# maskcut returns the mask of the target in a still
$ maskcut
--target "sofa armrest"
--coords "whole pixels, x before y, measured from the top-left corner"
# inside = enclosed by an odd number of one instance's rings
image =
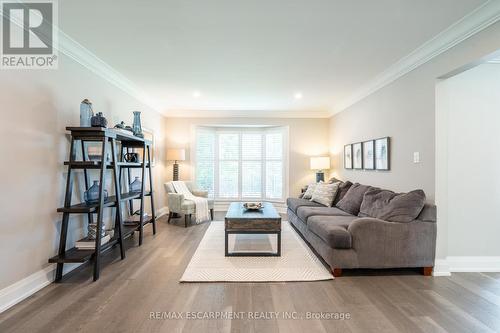
[[[348,231],[353,234],[359,232],[363,232],[369,229],[381,230],[384,228],[394,224],[403,224],[399,222],[391,222],[383,220],[377,218],[365,217],[360,217],[352,222],[348,227]]]
[[[352,237],[352,247],[358,254],[359,262],[360,266],[367,265],[370,267],[377,266],[381,268],[386,267],[416,267],[433,266],[435,254],[436,240],[436,224],[432,222],[427,222],[416,220],[404,223],[398,222],[390,222],[374,218],[358,218],[349,225],[348,230]]]
[[[167,196],[167,200],[169,211],[172,212],[180,213],[181,211],[181,207],[182,203],[185,199],[183,194],[173,193],[168,193]]]
[[[208,191],[201,190],[197,189],[193,189],[192,192],[192,193],[194,196],[207,198],[208,196]]]

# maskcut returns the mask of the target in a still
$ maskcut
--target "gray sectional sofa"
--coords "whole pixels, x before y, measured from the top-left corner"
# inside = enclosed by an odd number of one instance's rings
[[[405,195],[405,202],[394,205],[390,200],[395,194],[390,191],[367,187],[373,189],[360,197],[359,214],[355,211],[357,203],[351,204],[348,212],[338,207],[347,207],[340,197],[351,191],[339,191],[330,208],[304,198],[287,198],[289,221],[297,231],[324,260],[331,268],[334,276],[341,276],[342,269],[357,268],[387,268],[422,267],[424,275],[431,275],[434,264],[436,241],[436,206],[425,202],[425,193],[423,201],[419,198],[413,199],[411,195]],[[375,216],[383,216],[389,220],[380,219]],[[403,215],[409,210],[413,212],[408,215]],[[412,200],[421,202],[414,204]],[[389,198],[383,197],[389,193]]]

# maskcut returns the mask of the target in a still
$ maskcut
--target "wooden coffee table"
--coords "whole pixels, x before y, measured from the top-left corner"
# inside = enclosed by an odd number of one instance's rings
[[[225,217],[225,256],[281,256],[281,217],[277,212],[271,203],[265,202],[263,204],[263,208],[255,211],[250,210],[246,210],[241,202],[232,202]],[[277,252],[228,252],[228,240],[229,234],[277,234]]]

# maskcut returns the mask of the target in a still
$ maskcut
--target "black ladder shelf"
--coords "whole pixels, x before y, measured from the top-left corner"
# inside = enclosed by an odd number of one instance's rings
[[[96,127],[69,127],[65,129],[71,132],[70,155],[69,161],[64,163],[68,168],[64,206],[56,210],[63,214],[58,255],[49,259],[49,263],[57,263],[55,282],[60,282],[63,275],[63,263],[82,263],[92,259],[94,264],[93,275],[94,282],[99,278],[101,254],[108,249],[117,244],[120,246],[121,258],[125,260],[125,251],[123,240],[139,231],[139,246],[142,245],[144,225],[151,223],[153,228],[153,234],[156,234],[156,219],[154,206],[153,185],[153,179],[151,167],[151,148],[152,142],[119,130]],[[94,218],[93,214],[97,214],[97,229],[94,249],[82,250],[76,248],[66,249],[68,227],[70,214],[87,214],[88,223],[93,223]],[[73,172],[76,168],[84,171],[85,190],[89,190],[89,178],[87,170],[92,169],[100,170],[99,176],[100,192],[98,203],[92,204],[80,203],[72,205],[73,179]],[[101,246],[101,230],[103,223],[103,210],[107,207],[116,207],[114,235],[109,242]],[[86,161],[85,142],[101,142],[102,148],[100,161]],[[131,168],[141,168],[142,187],[140,192],[130,192],[128,185],[131,181]],[[122,202],[128,202],[130,216],[139,213],[137,224],[124,226],[121,206]],[[137,163],[128,163],[123,160],[124,152],[131,152],[131,149],[139,149],[142,153],[142,161]],[[104,187],[108,170],[112,171],[115,195],[104,198]],[[150,197],[152,215],[144,221],[144,200],[146,196]],[[76,146],[79,142],[83,160],[77,161]],[[135,213],[133,203],[135,199],[140,200],[140,209]],[[149,192],[145,188],[146,170],[149,175]],[[108,141],[111,147],[111,159],[107,162],[108,150]],[[127,186],[123,186],[123,177],[127,176]],[[120,151],[116,151],[118,142],[121,146]],[[127,173],[122,172],[126,169]]]

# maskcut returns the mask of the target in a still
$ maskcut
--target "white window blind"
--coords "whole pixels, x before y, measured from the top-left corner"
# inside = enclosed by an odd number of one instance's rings
[[[199,129],[196,133],[196,161],[195,165],[196,173],[196,182],[199,188],[208,191],[210,196],[213,197],[215,193],[214,183],[215,177],[215,147],[216,137],[214,131]]]
[[[240,137],[238,133],[217,133],[219,157],[218,162],[219,169],[218,186],[218,193],[220,198],[234,198],[238,197],[239,179],[239,170],[240,148],[239,141]]]
[[[283,128],[217,128],[203,127],[196,130],[195,168],[196,180],[198,187],[208,190],[211,196],[221,200],[271,200],[280,201],[284,200],[285,192],[285,132]]]
[[[280,133],[268,133],[266,136],[266,162],[265,160],[266,168],[266,197],[270,199],[277,199],[282,198],[283,188],[283,135]]]
[[[241,164],[242,184],[241,196],[244,198],[262,198],[262,192],[263,188],[262,183],[262,177],[263,133],[244,133],[241,135],[242,141],[242,160]]]

